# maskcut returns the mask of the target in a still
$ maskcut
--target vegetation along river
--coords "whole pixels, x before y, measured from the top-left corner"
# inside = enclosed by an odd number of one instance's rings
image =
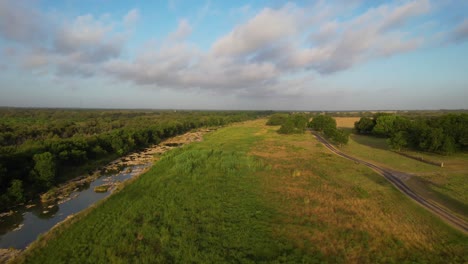
[[[131,178],[141,174],[157,160],[159,155],[173,148],[195,141],[201,141],[204,133],[210,130],[203,131],[190,132],[167,140],[158,145],[148,148],[143,151],[131,154],[112,162],[103,169],[108,173],[101,174],[102,170],[94,173],[98,177],[89,176],[85,176],[80,179],[73,181],[59,187],[55,198],[50,202],[38,201],[17,207],[9,213],[3,214],[0,218],[0,249],[12,248],[19,249],[24,249],[32,242],[37,239],[39,235],[46,232],[59,223],[110,195],[120,183]],[[79,186],[73,185],[73,191],[66,193],[60,191],[67,189],[72,184],[78,182],[83,183]],[[104,191],[100,192],[96,190],[100,187],[105,187]]]

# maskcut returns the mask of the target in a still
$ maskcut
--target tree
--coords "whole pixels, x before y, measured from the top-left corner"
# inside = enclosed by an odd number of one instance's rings
[[[24,202],[24,197],[23,193],[24,193],[22,185],[22,181],[17,179],[14,179],[11,183],[10,187],[7,190],[7,195],[10,201],[15,203],[19,203]]]
[[[445,136],[445,137],[442,144],[441,148],[441,152],[442,152],[445,154],[450,154],[455,152],[456,150],[456,145],[453,138],[449,136]]]
[[[283,124],[278,131],[278,133],[285,134],[297,134],[304,133],[305,130],[307,125],[308,120],[305,116],[297,114],[296,114],[288,117],[288,118]]]
[[[354,126],[357,132],[363,134],[371,133],[375,125],[374,121],[371,119],[367,117],[362,117],[359,121],[355,122],[355,124]]]
[[[396,150],[400,152],[401,148],[407,146],[407,139],[406,141],[407,136],[405,132],[403,131],[399,131],[391,136],[388,140],[388,142],[391,148]]]
[[[293,120],[289,119],[282,125],[281,124],[280,130],[279,128],[278,133],[283,134],[293,134],[295,129]]]
[[[394,129],[394,122],[397,116],[393,115],[382,115],[375,119],[375,125],[372,131],[373,134],[380,136],[389,137],[393,133]]]
[[[283,125],[287,120],[289,115],[287,114],[276,113],[271,116],[267,122],[266,125],[272,126]]]
[[[346,131],[342,129],[327,129],[327,131],[325,133],[326,135],[329,134],[328,136],[334,143],[339,145],[340,146],[344,144],[347,144],[349,140],[349,132]]]
[[[35,165],[33,171],[33,175],[35,179],[42,187],[46,188],[50,188],[53,184],[55,180],[56,170],[56,166],[55,161],[53,155],[49,152],[45,152],[43,153],[34,155],[33,158]]]
[[[440,151],[445,137],[444,138],[443,130],[440,128],[429,128],[431,129],[426,129],[422,134],[421,136],[422,138],[420,142],[420,148],[423,150],[432,152],[436,152]]]
[[[314,117],[310,123],[309,122],[309,127],[316,131],[322,132],[328,129],[336,129],[336,121],[332,117],[325,115],[321,115]]]
[[[0,187],[4,185],[3,184],[7,175],[7,171],[5,167],[0,163]],[[5,183],[6,185],[6,182]]]
[[[348,144],[349,138],[349,132],[343,129],[335,129],[335,131],[334,135],[332,139],[335,143],[341,146],[342,145]]]
[[[294,124],[295,129],[300,133],[304,133],[305,130],[307,126],[308,122],[308,118],[303,115],[297,114],[296,114],[291,117],[291,118]]]

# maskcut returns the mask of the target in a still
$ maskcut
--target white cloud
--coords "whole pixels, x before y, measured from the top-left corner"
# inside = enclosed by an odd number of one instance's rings
[[[186,39],[192,32],[192,28],[186,19],[181,19],[179,22],[177,29],[168,36],[169,40],[174,41],[181,41]]]
[[[298,67],[303,67],[312,68],[322,73],[331,73],[349,68],[356,64],[375,58],[389,56],[415,49],[422,45],[423,41],[421,37],[417,37],[406,34],[400,28],[411,19],[429,11],[430,7],[428,1],[424,0],[417,0],[398,6],[383,5],[376,8],[370,9],[364,13],[347,21],[335,22],[337,21],[324,22],[317,32],[313,32],[310,38],[311,44],[310,48],[296,50],[295,54],[291,54],[290,61],[290,65]]]
[[[381,26],[382,30],[388,30],[396,28],[403,25],[410,19],[413,17],[426,13],[430,11],[430,4],[428,0],[414,0],[416,1],[411,1],[403,5],[397,7],[392,10],[387,10],[389,8],[383,8],[382,13],[385,18]],[[389,15],[385,12],[390,11]]]
[[[136,24],[140,16],[138,9],[132,9],[119,21],[112,21],[112,15],[94,16],[88,13],[44,30],[41,21],[48,21],[47,16],[32,9],[28,9],[9,1],[0,1],[0,37],[22,43],[27,49],[18,51],[22,54],[10,56],[20,58],[20,65],[26,68],[50,68],[58,77],[67,76],[77,77],[106,76],[157,89],[162,87],[176,90],[199,89],[221,94],[227,93],[242,96],[300,96],[318,88],[312,85],[315,77],[344,70],[372,59],[390,56],[413,50],[423,45],[425,40],[415,32],[408,31],[403,28],[414,19],[431,11],[429,0],[415,0],[381,5],[357,14],[358,10],[348,8],[356,7],[356,3],[345,2],[347,8],[321,0],[314,5],[302,7],[289,3],[279,8],[265,8],[214,41],[208,50],[203,50],[187,40],[197,26],[197,18],[190,20],[180,19],[175,30],[156,44],[143,46],[134,57],[124,52],[127,39],[115,25],[124,25],[124,30]],[[464,20],[451,34],[452,41],[461,41],[468,38],[468,21]],[[9,27],[9,20],[24,18],[13,27]],[[254,12],[253,8],[245,7],[246,12]],[[209,2],[202,10],[209,10]],[[208,11],[199,11],[203,14]]]
[[[152,50],[143,50],[134,61],[114,60],[105,65],[105,71],[121,79],[157,88],[187,89],[196,88],[215,91],[221,94],[227,91],[242,96],[296,96],[310,89],[311,78],[302,78],[294,80],[286,78],[302,72],[310,74],[311,72],[330,73],[347,69],[354,65],[375,58],[390,56],[415,49],[424,43],[422,38],[401,30],[402,26],[413,18],[431,10],[426,0],[416,0],[399,5],[383,5],[346,20],[337,21],[335,17],[327,15],[320,16],[323,21],[312,19],[305,14],[313,9],[300,8],[290,3],[278,9],[265,8],[243,24],[237,25],[232,31],[216,40],[208,51],[202,51],[195,46],[186,43],[186,38],[191,32],[191,28],[186,20],[180,20],[177,29],[171,33],[159,48],[153,46]],[[334,12],[332,8],[327,8],[320,4],[330,14]]]
[[[135,25],[138,21],[140,17],[139,10],[137,9],[132,9],[124,16],[123,21],[124,25],[127,27],[131,27]]]
[[[218,55],[234,56],[247,54],[256,51],[288,37],[296,34],[301,27],[299,22],[302,17],[302,13],[300,9],[293,5],[289,4],[280,9],[274,10],[276,9],[265,8],[258,14],[244,24],[240,25],[235,28],[228,34],[220,38],[214,43],[212,48],[214,53]]]
[[[55,40],[55,45],[56,49],[60,52],[71,52],[76,50],[82,47],[93,49],[97,44],[97,46],[106,41],[105,39],[111,31],[112,27],[108,25],[104,25],[101,21],[94,19],[93,15],[87,14],[89,15],[80,16],[75,19],[72,23],[66,24],[58,31]]]

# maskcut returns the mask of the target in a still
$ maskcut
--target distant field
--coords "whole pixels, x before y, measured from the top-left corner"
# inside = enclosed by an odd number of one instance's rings
[[[390,151],[386,139],[369,136],[352,134],[348,145],[343,147],[342,150],[355,156],[395,170],[412,173],[415,176],[405,182],[420,194],[442,204],[467,219],[468,217],[468,153],[460,153],[447,156],[430,153],[426,153],[411,151],[407,152],[415,156],[421,156],[427,159],[445,163],[443,168],[405,157]],[[337,117],[337,126],[347,128],[352,128],[354,124],[359,118]]]
[[[359,121],[360,117],[335,117],[335,119],[337,122],[337,127],[342,128],[353,128],[355,122]]]
[[[167,153],[152,169],[93,210],[56,229],[31,247],[21,263],[219,263],[317,263],[321,262],[338,263],[467,263],[468,237],[453,229],[403,195],[382,177],[366,167],[331,154],[308,133],[299,135],[278,135],[276,127],[265,127],[265,119],[235,125],[221,129],[207,136],[204,141]]]

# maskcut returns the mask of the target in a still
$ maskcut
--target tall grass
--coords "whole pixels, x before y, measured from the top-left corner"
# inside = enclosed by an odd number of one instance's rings
[[[166,153],[151,170],[76,221],[55,230],[32,246],[18,262],[25,263],[322,263],[462,263],[467,261],[467,237],[451,228],[401,194],[382,178],[371,170],[328,153],[310,134],[298,135],[278,135],[274,130],[264,126],[265,120],[236,125],[219,130],[207,136],[205,141]]]
[[[250,137],[234,146],[239,150],[233,150],[220,148],[214,149],[208,146],[222,144],[222,140],[215,141],[218,135],[214,134],[215,143],[209,141],[169,152],[147,173],[102,204],[81,220],[52,234],[53,239],[44,238],[36,243],[21,262],[28,263],[205,263],[233,262],[238,263],[253,263],[285,259],[295,262],[300,262],[308,257],[301,254],[285,239],[273,239],[268,222],[276,215],[273,208],[259,199],[258,192],[259,180],[254,174],[264,169],[262,163],[245,153],[251,142]],[[233,127],[231,135],[235,138],[238,133]]]

